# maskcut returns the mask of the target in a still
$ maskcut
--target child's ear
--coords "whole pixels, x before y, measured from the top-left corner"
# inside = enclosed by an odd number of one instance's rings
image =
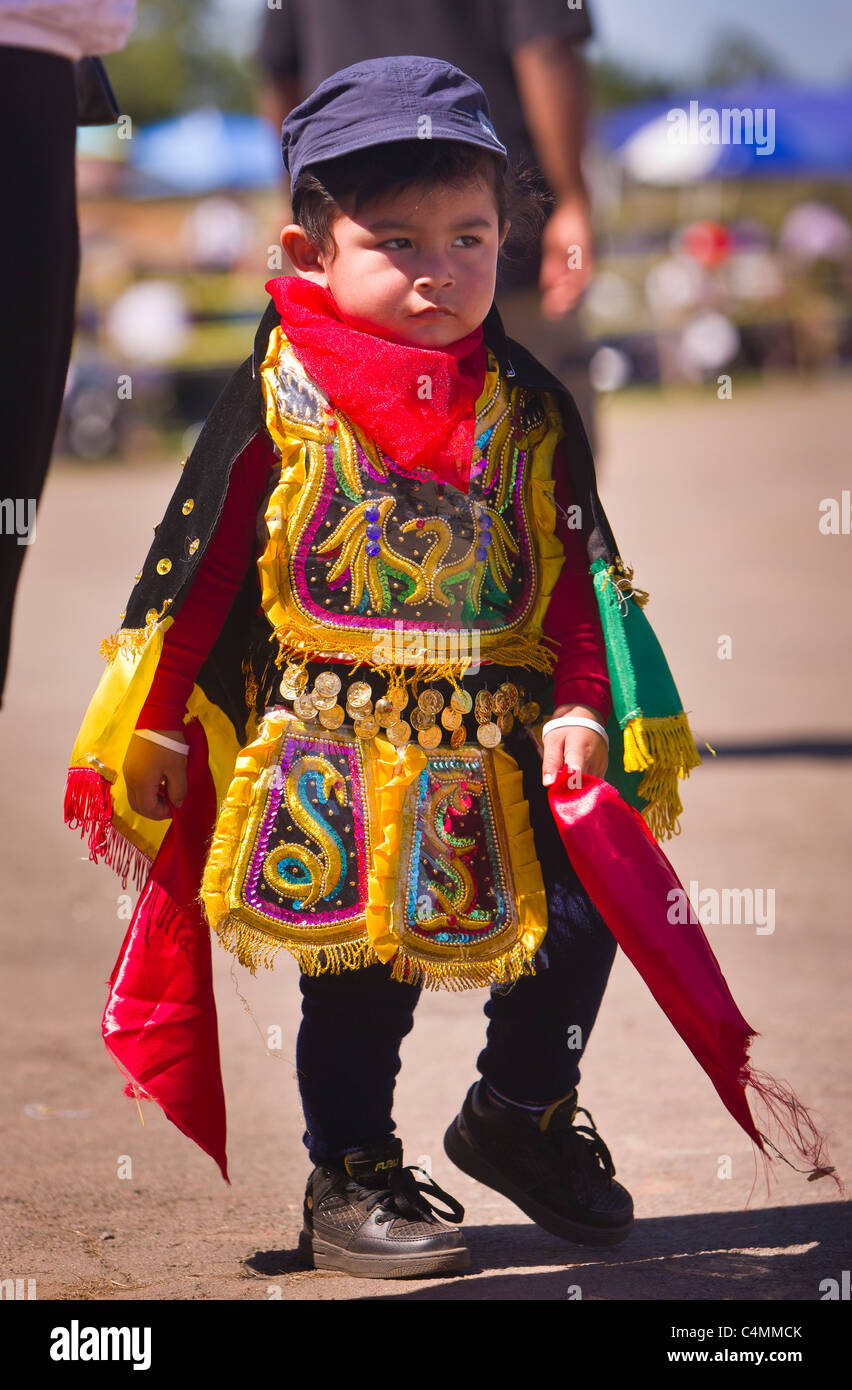
[[[321,250],[309,239],[304,230],[299,224],[291,223],[282,228],[280,240],[283,249],[298,275],[326,284],[324,260]]]

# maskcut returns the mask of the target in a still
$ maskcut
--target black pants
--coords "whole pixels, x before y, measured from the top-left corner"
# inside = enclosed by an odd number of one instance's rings
[[[511,1100],[543,1105],[564,1096],[579,1082],[579,1062],[598,1012],[616,951],[616,942],[580,884],[562,844],[541,785],[541,763],[530,740],[519,734],[506,747],[520,765],[547,896],[549,926],[535,975],[492,990],[484,1009],[488,1022],[486,1043],[476,1062],[480,1072],[499,1093]],[[379,965],[338,975],[301,976],[303,1018],[296,1047],[299,1084],[306,1125],[305,1142],[314,1165],[340,1157],[344,1152],[384,1141],[393,1133],[392,1102],[401,1040],[410,1032],[420,987],[391,980],[389,966]],[[447,1053],[447,1124],[457,1109],[467,1078]]]
[[[71,61],[56,55],[26,48],[0,47],[0,156],[4,208],[0,224],[0,263],[3,273],[0,328],[0,498],[0,705],[5,684],[15,594],[27,544],[18,543],[41,495],[60,412],[72,342],[79,253],[75,179],[76,101]]]

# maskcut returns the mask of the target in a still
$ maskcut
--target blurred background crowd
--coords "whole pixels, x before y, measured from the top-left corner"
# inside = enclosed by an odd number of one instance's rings
[[[652,23],[660,6],[644,6],[651,39],[633,60],[622,27],[636,24],[630,0],[598,0],[583,7],[571,56],[586,112],[581,173],[592,207],[594,245],[584,247],[591,268],[577,314],[561,320],[566,348],[563,378],[582,397],[582,375],[598,393],[716,382],[721,374],[814,373],[848,367],[852,353],[852,66],[802,64],[780,5],[745,5],[738,27],[724,4],[703,16],[702,42],[687,50],[675,26]],[[323,69],[315,35],[301,31],[287,5],[251,0],[216,6],[185,0],[139,0],[136,25],[124,50],[107,56],[109,74],[128,124],[83,127],[77,134],[77,172],[82,255],[74,349],[60,425],[60,449],[93,460],[151,444],[151,431],[177,432],[184,452],[227,375],[245,355],[265,299],[263,280],[286,271],[277,237],[289,214],[276,130],[284,113],[338,62],[363,57],[370,38],[342,38]],[[698,108],[773,110],[775,147],[672,142],[667,112],[698,102]],[[458,62],[439,36],[446,5],[417,3],[393,11],[434,11],[435,51]],[[502,138],[543,166],[534,131],[530,149],[508,131]],[[538,344],[531,324],[523,341],[546,361],[544,319]],[[132,376],[132,405],[116,394],[116,378]],[[520,338],[523,325],[504,313],[507,330]],[[473,74],[494,91],[487,69]]]

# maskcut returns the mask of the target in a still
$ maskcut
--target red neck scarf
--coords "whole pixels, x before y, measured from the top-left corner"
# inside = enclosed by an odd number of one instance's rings
[[[283,328],[305,370],[326,393],[332,405],[339,408],[401,468],[422,471],[467,493],[474,445],[476,403],[484,387],[487,359],[481,324],[469,334],[444,348],[434,349],[393,342],[381,336],[351,327],[344,319],[330,291],[297,275],[271,279],[265,286],[281,316]]]

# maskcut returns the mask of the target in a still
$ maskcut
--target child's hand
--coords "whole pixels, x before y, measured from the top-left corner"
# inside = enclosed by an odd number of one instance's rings
[[[173,751],[160,745],[133,735],[123,766],[123,770],[130,806],[134,811],[151,819],[170,819],[174,809],[181,806],[187,791],[187,756]],[[189,746],[182,730],[155,730],[160,733]]]
[[[542,785],[549,786],[554,782],[559,771],[564,766],[598,778],[604,778],[608,763],[608,748],[605,740],[594,731],[583,726],[570,725],[549,731],[543,740],[544,752],[542,771]],[[577,706],[572,708],[562,708],[556,711],[557,716],[570,713],[603,722],[600,713],[590,708]]]

